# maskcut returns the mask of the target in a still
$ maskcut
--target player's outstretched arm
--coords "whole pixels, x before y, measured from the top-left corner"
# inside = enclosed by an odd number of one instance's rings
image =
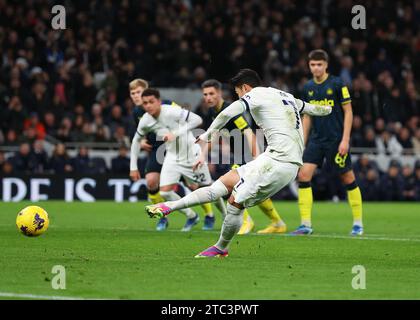
[[[231,104],[221,112],[218,115],[214,120],[206,132],[200,135],[198,139],[206,142],[211,141],[212,135],[216,132],[220,131],[227,123],[230,119],[243,113],[246,109],[244,104],[238,100]]]
[[[304,101],[299,99],[295,99],[297,103],[297,105],[300,111],[300,113],[307,114],[313,116],[324,116],[328,115],[332,112],[332,108],[331,106],[319,105],[315,105]]]

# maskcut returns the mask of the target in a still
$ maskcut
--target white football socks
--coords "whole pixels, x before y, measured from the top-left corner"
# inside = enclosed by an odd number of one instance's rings
[[[165,202],[165,206],[166,205],[173,210],[177,210],[190,207],[195,205],[209,202],[213,202],[218,199],[228,194],[228,191],[224,184],[221,181],[217,180],[211,186],[205,187],[200,188],[181,198],[177,194],[178,198],[176,199],[167,199],[172,201]],[[166,199],[162,192],[161,193],[162,197]]]
[[[224,198],[222,197],[218,198],[215,203],[216,208],[220,211],[222,218],[222,220],[223,222],[227,214],[227,211]]]
[[[237,233],[242,225],[243,219],[243,215],[244,209],[240,209],[228,203],[227,206],[227,214],[225,219],[223,223],[221,233],[218,241],[215,245],[218,249],[223,250],[227,248],[232,239]]]

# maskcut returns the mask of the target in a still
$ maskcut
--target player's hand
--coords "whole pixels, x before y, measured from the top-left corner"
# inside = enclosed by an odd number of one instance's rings
[[[209,136],[209,133],[205,132],[204,133],[196,137],[196,139],[195,143],[202,144],[207,143],[209,139],[208,140]]]
[[[152,151],[152,145],[148,143],[148,140],[147,139],[143,139],[140,141],[140,145],[141,149],[149,152]]]
[[[133,170],[131,171],[130,172],[130,177],[133,181],[137,181],[141,179],[141,176],[139,171],[137,170]]]
[[[349,142],[345,140],[342,140],[339,146],[338,151],[341,157],[342,156],[343,156],[347,154],[349,150]]]
[[[174,140],[175,140],[176,136],[175,138],[175,135],[169,132],[170,133],[168,133],[163,136],[163,140],[166,142],[170,142]]]
[[[204,155],[200,155],[196,161],[193,165],[193,171],[195,171],[201,167],[205,162],[205,160],[203,156]]]

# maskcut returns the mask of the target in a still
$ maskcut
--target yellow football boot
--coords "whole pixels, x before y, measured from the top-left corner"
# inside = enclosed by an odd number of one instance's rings
[[[278,226],[274,224],[270,224],[269,226],[264,229],[258,231],[257,233],[260,234],[265,234],[282,233],[286,233],[287,229],[287,227],[285,224],[280,226]]]

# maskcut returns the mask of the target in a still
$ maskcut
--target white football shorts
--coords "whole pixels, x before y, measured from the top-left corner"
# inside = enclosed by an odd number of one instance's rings
[[[279,191],[295,179],[297,175],[299,167],[297,164],[286,162],[281,162],[272,158],[265,153],[263,153],[255,159],[239,167],[237,171],[240,177],[240,181],[234,186],[232,193],[236,203],[242,204],[245,207],[251,207],[260,203],[269,198]]]
[[[204,164],[199,168],[195,171],[192,170],[192,164],[184,164],[179,162],[173,161],[169,161],[168,162],[166,158],[163,163],[162,168],[160,175],[160,187],[175,184],[181,181],[182,176],[188,184],[198,184],[200,187],[209,185],[213,182],[209,170],[208,165]]]

